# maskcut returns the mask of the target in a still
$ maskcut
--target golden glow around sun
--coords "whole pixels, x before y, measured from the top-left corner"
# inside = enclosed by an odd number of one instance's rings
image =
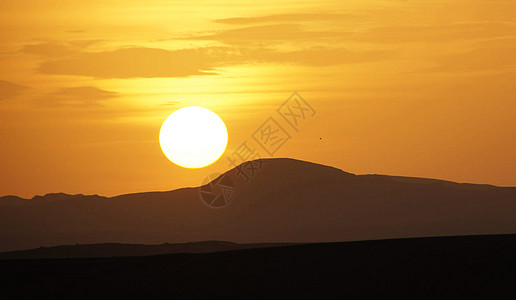
[[[187,168],[201,168],[209,165],[218,160],[225,150],[228,140],[228,135],[226,127],[222,119],[216,114],[208,109],[197,106],[183,107],[169,115],[162,125],[159,136],[159,141],[163,152],[168,159],[179,166]]]

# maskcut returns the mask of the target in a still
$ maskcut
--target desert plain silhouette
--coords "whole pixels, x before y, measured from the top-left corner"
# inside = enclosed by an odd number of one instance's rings
[[[0,260],[0,295],[13,298],[30,297],[89,299],[113,297],[166,298],[308,298],[346,298],[459,299],[467,298],[500,299],[509,299],[516,295],[514,288],[516,263],[515,251],[516,235],[491,235],[483,236],[422,238],[336,243],[319,243],[204,253],[182,253],[133,257],[8,260]]]

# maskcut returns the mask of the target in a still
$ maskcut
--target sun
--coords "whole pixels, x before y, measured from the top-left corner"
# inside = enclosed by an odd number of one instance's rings
[[[209,165],[217,161],[224,152],[227,145],[228,139],[227,129],[222,119],[216,114],[210,110],[199,106],[189,106],[177,110],[168,116],[166,120],[162,124],[159,135],[159,140],[161,148],[166,157],[175,164],[185,168],[201,168]]]

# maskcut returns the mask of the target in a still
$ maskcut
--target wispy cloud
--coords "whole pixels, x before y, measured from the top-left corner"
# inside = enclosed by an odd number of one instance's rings
[[[303,65],[316,66],[325,66],[351,64],[375,61],[386,59],[392,57],[393,52],[387,51],[378,51],[372,50],[364,51],[350,50],[340,47],[313,47],[311,48],[293,51],[279,51],[263,48],[248,49],[242,52],[249,61],[253,61],[271,63],[282,63]]]
[[[342,14],[320,13],[297,13],[295,14],[279,14],[263,16],[249,17],[241,17],[231,18],[217,19],[213,21],[217,23],[239,25],[269,23],[292,22],[299,22],[322,21],[338,21],[351,19],[356,17],[358,15],[350,14]]]
[[[480,48],[451,55],[441,56],[437,58],[437,64],[439,65],[431,70],[444,71],[472,71],[470,72],[479,71],[494,71],[498,72],[505,71],[510,71],[512,72],[516,70],[516,48],[512,47],[502,47],[498,48]]]
[[[44,95],[36,100],[35,99],[35,104],[46,107],[63,106],[74,106],[85,107],[100,106],[101,102],[112,98],[119,97],[118,93],[101,89],[91,86],[81,86],[79,87],[70,87],[62,88],[54,92]]]
[[[0,80],[0,100],[5,100],[12,99],[18,96],[28,89],[28,87],[23,85],[18,84],[7,81],[4,81]]]
[[[86,50],[90,46],[101,41],[99,40],[76,40],[78,41],[61,42],[53,41],[35,44],[31,44],[23,46],[19,51],[23,53],[32,54],[50,58],[65,57],[80,53],[81,52]]]
[[[216,68],[251,63],[262,63],[295,64],[317,66],[324,66],[375,61],[389,57],[392,53],[385,51],[353,51],[338,47],[330,48],[321,47],[304,49],[295,51],[280,51],[267,48],[251,47],[207,47],[201,48],[175,50],[171,51],[157,48],[127,48],[106,52],[84,53],[69,59],[54,60],[43,62],[39,69],[40,73],[67,75],[88,76],[100,78],[169,77],[184,77],[196,75],[211,75],[216,74]]]
[[[419,26],[389,26],[372,28],[368,31],[361,33],[357,33],[351,38],[354,40],[375,43],[401,43],[424,42],[440,42],[462,40],[492,39],[501,37],[516,36],[516,27],[514,24],[490,22],[481,22],[477,23],[461,23],[449,25]]]
[[[214,74],[213,70],[219,60],[213,60],[212,56],[218,57],[226,55],[224,51],[220,48],[205,48],[172,50],[174,51],[156,48],[124,48],[118,50],[103,52],[87,52],[76,55],[70,58],[47,61],[41,64],[39,69],[40,73],[53,74],[87,76],[101,78],[169,77],[185,77],[195,75],[205,75]]]
[[[324,38],[349,36],[349,33],[345,32],[321,31],[307,31],[302,26],[295,24],[275,24],[271,25],[263,25],[224,30],[211,34],[191,36],[185,39],[200,40],[215,40],[227,44],[259,44],[266,43],[269,41],[282,41],[311,40]]]

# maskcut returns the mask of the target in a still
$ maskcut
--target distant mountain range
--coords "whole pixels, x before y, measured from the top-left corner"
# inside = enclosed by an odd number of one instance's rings
[[[7,252],[0,253],[0,260],[27,259],[74,258],[124,257],[131,257],[157,255],[181,253],[207,253],[238,250],[287,246],[298,244],[275,243],[238,244],[230,242],[218,241],[204,241],[200,242],[196,242],[173,244],[168,243],[157,245],[129,244],[105,243],[106,244],[66,245],[50,247],[41,247],[33,249]]]
[[[354,175],[332,167],[291,159],[266,159],[253,162],[261,167],[247,181],[240,172],[249,165],[242,165],[225,173],[235,184],[229,196],[234,197],[226,207],[213,209],[201,201],[201,188],[186,188],[164,192],[137,193],[110,197],[87,195],[49,194],[28,199],[11,196],[0,197],[0,251],[7,251],[61,245],[111,243],[151,244],[176,243],[211,240],[222,240],[240,243],[293,243],[326,242],[411,237],[516,233],[516,188],[454,183],[440,180],[380,175]]]

